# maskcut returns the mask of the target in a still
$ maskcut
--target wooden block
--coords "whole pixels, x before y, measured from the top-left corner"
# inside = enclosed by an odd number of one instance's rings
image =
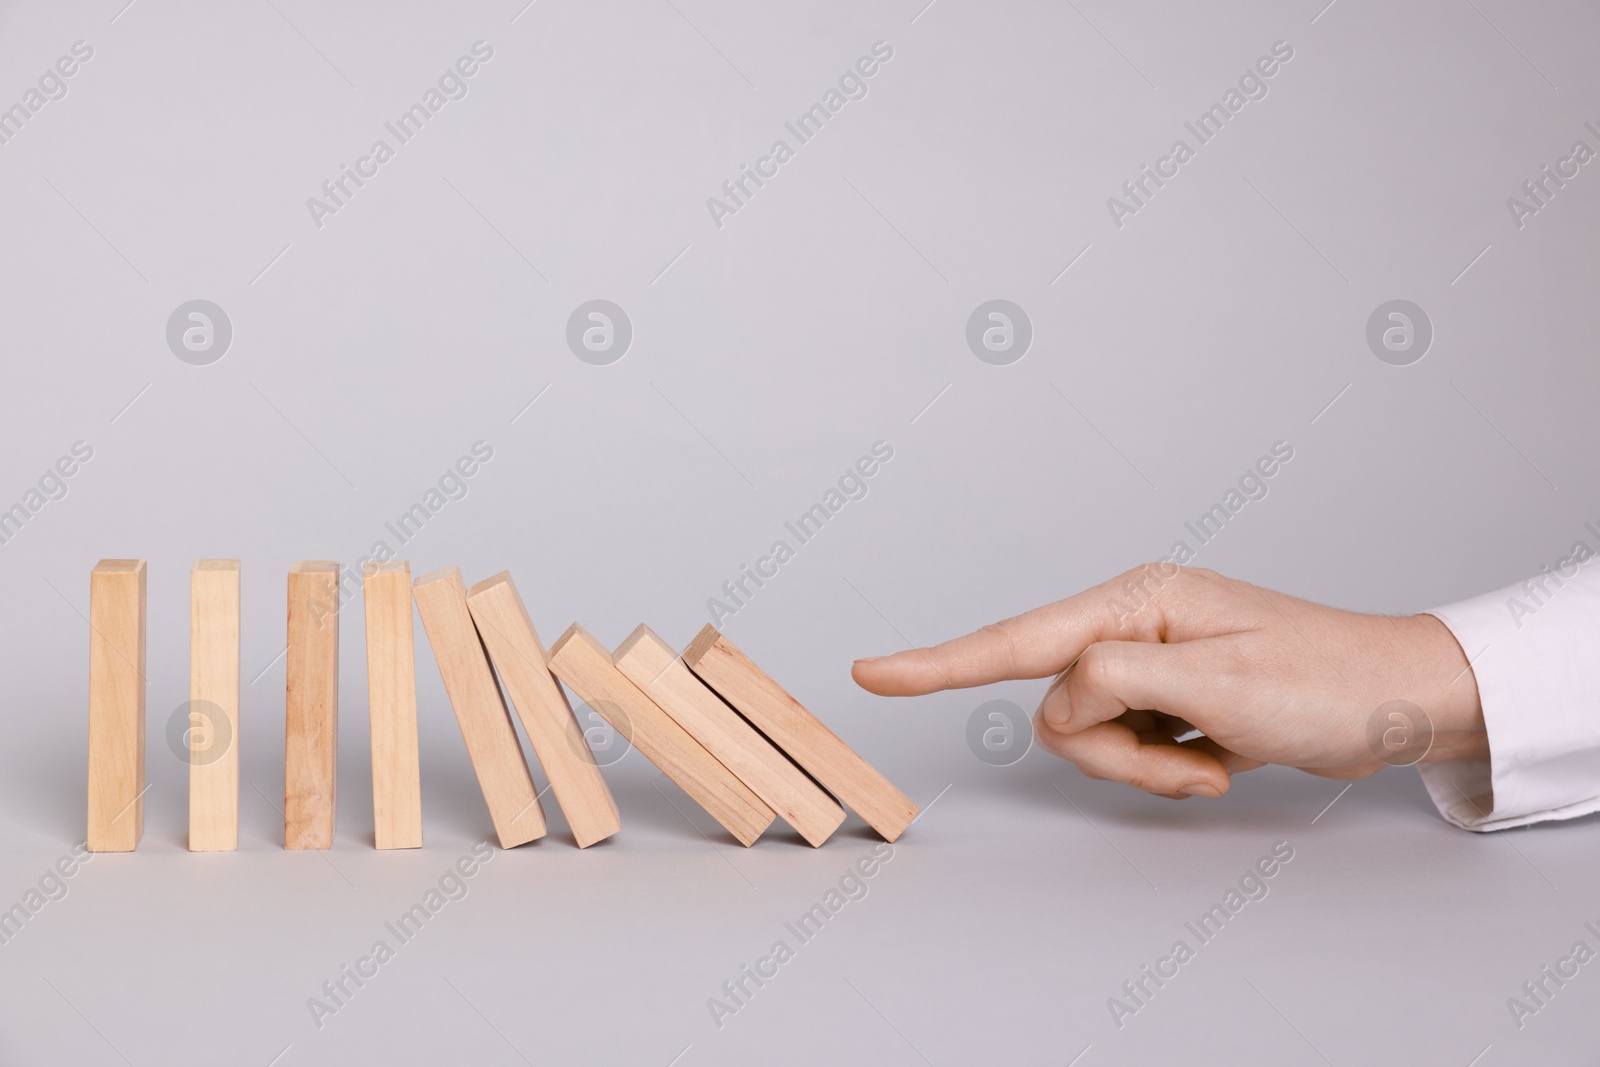
[[[846,816],[842,807],[687,668],[673,649],[647,626],[641,625],[618,647],[613,658],[618,669],[814,846],[822,845]]]
[[[508,571],[473,585],[467,598],[470,612],[495,668],[519,716],[580,849],[614,834],[621,828],[616,804],[588,747],[565,694],[550,673],[547,654]]]
[[[191,677],[189,713],[189,851],[231,851],[237,848],[238,825],[240,658],[240,565],[237,559],[211,559],[196,561],[191,574]]]
[[[340,564],[332,561],[304,561],[294,564],[288,575],[288,622],[284,812],[286,849],[331,849],[334,836],[336,796],[339,595]]]
[[[617,669],[608,650],[576,622],[551,646],[549,662],[554,673],[707,811],[745,846],[752,845],[775,817],[773,810]]]
[[[421,800],[416,705],[413,618],[410,567],[407,561],[367,561],[363,566],[363,577],[375,844],[378,849],[420,848],[422,844]]]
[[[135,850],[142,835],[145,753],[146,564],[144,560],[105,559],[92,568],[90,590],[89,724],[87,850],[99,852]]]
[[[413,594],[448,695],[460,727],[502,848],[510,848],[541,837],[547,832],[544,817],[514,726],[470,613],[459,568],[452,566],[417,578],[413,584]]]
[[[714,628],[707,624],[684,651],[683,660],[688,667],[822,785],[852,809],[889,842],[895,840],[917,814],[918,807]]]

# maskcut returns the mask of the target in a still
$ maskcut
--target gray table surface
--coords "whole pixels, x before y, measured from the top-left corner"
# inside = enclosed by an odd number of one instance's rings
[[[1594,1055],[1599,979],[1586,964],[1535,1014],[1516,1020],[1507,1001],[1600,929],[1600,826],[1592,819],[1480,837],[1445,825],[1408,769],[1345,787],[1283,769],[1251,773],[1222,801],[1175,804],[1086,778],[1042,751],[990,767],[967,744],[969,722],[986,699],[1033,709],[1042,682],[888,702],[852,687],[851,658],[938,640],[1079,589],[1169,550],[1278,441],[1295,455],[1197,554],[1196,563],[1345,608],[1408,613],[1509,583],[1558,558],[1600,518],[1593,306],[1600,174],[1588,163],[1533,204],[1521,187],[1600,136],[1593,6],[1480,0],[983,5],[957,0],[778,6],[659,0],[593,5],[505,0],[440,6],[112,1],[0,9],[0,123],[0,506],[28,512],[0,545],[0,906],[38,904],[0,951],[0,1061],[153,1064],[472,1063],[1001,1063],[1566,1064]],[[894,456],[723,623],[728,633],[927,810],[867,880],[849,877],[877,840],[856,818],[816,851],[780,828],[744,851],[634,751],[607,769],[625,824],[617,839],[580,853],[551,805],[551,837],[449,878],[490,830],[464,750],[419,631],[425,848],[395,855],[372,850],[359,600],[345,616],[337,847],[320,854],[281,851],[284,571],[297,558],[357,560],[381,540],[419,572],[458,562],[471,580],[511,567],[547,640],[576,618],[612,645],[643,619],[681,645],[711,616],[709,604],[881,440]],[[150,560],[148,829],[137,854],[98,856],[58,884],[48,874],[83,836],[88,571],[101,556]],[[187,570],[207,555],[244,561],[241,849],[214,856],[185,851],[185,766],[166,749],[167,722],[187,698]],[[568,345],[569,319],[597,298],[622,308],[632,333],[620,360],[597,366]],[[1274,848],[1294,854],[1212,940],[1188,931]],[[967,335],[997,298],[1020,308],[1032,339],[984,362]],[[197,298],[221,311],[231,337],[181,359],[167,325]],[[1275,48],[1293,50],[1204,144],[1188,129]],[[1396,299],[1432,334],[1425,351],[1373,348],[1368,324]],[[780,139],[791,155],[729,215],[707,205]],[[1130,214],[1107,206],[1183,138],[1194,153]],[[1134,1004],[1126,991],[1182,939],[1194,955]],[[837,112],[803,144],[787,128],[844,79]],[[436,914],[403,944],[387,928],[444,881]],[[850,897],[804,942],[789,927],[842,884]],[[404,143],[386,128],[433,88],[439,105]],[[359,987],[343,975],[387,937],[394,953]],[[44,475],[80,441],[93,455],[60,483]],[[459,483],[446,473],[480,441],[493,457]],[[358,165],[334,213],[307,202]],[[783,942],[785,960],[760,987],[743,977]],[[400,543],[390,526],[421,502],[428,521]],[[343,979],[336,1012],[308,1004]],[[481,41],[471,78],[445,77]]]

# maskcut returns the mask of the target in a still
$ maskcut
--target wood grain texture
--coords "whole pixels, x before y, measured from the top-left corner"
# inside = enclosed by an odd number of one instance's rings
[[[514,726],[467,605],[465,585],[458,567],[452,566],[417,578],[413,584],[413,594],[448,695],[461,730],[501,846],[508,849],[546,835],[544,816]]]
[[[618,669],[815,847],[825,842],[843,821],[846,813],[840,805],[687,668],[676,652],[647,626],[641,624],[618,648],[613,657]]]
[[[776,816],[772,809],[616,668],[609,652],[587,631],[575,622],[551,647],[549,661],[554,673],[745,846],[752,845]]]
[[[146,565],[144,560],[102,559],[90,574],[90,601],[87,850],[99,852],[135,850],[142,836],[145,781],[145,747]]]
[[[884,777],[713,627],[707,624],[685,650],[682,659],[689,668],[829,791],[858,814],[888,841],[894,841],[914,819],[919,809]]]
[[[620,820],[614,799],[601,774],[563,690],[550,673],[547,654],[508,571],[473,585],[468,595],[468,605],[477,628],[555,794],[580,849],[619,832]]]
[[[189,748],[189,851],[235,851],[238,835],[240,656],[240,565],[238,560],[210,559],[196,562],[191,573],[190,691],[188,744]]]
[[[415,677],[415,651],[410,567],[407,561],[368,561],[363,564],[363,590],[375,847],[379,850],[417,848],[423,845]]]
[[[331,561],[304,561],[294,564],[288,575],[285,768],[285,847],[289,849],[331,849],[334,837],[336,808],[338,662],[339,650],[339,563]]]

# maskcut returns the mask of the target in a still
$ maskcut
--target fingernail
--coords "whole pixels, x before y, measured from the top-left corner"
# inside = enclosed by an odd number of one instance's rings
[[[1057,708],[1053,706],[1046,710],[1043,717],[1048,724],[1058,730],[1064,729],[1071,719],[1070,708]]]
[[[880,656],[868,657],[856,659],[854,665],[868,664],[876,662],[884,658]]]
[[[1213,785],[1203,782],[1188,784],[1179,791],[1190,796],[1199,796],[1211,798],[1219,797],[1221,793]]]

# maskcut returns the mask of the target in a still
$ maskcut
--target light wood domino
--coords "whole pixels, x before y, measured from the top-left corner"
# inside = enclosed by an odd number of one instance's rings
[[[822,785],[892,843],[918,814],[917,806],[713,627],[707,624],[685,650],[682,659],[689,668]]]
[[[510,848],[545,836],[547,824],[508,710],[467,605],[466,588],[458,567],[452,566],[421,576],[413,582],[413,595],[502,848]]]
[[[736,775],[813,846],[822,845],[846,817],[842,807],[687,668],[674,650],[647,626],[641,625],[618,647],[613,657],[618,669]]]
[[[519,717],[580,849],[618,833],[621,826],[615,801],[600,772],[563,690],[550,673],[547,654],[509,572],[502,572],[474,585],[468,593],[469,609],[495,669]]]
[[[617,669],[608,650],[576,622],[551,646],[549,662],[555,674],[743,844],[752,845],[775,817],[773,810]]]

